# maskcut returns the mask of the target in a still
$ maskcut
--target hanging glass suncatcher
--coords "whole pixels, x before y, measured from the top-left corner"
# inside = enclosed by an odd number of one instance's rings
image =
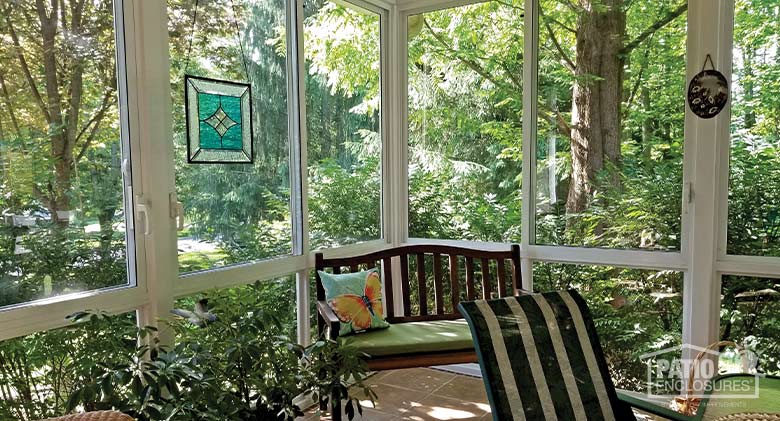
[[[187,155],[188,163],[252,163],[254,159],[251,100],[251,85],[243,83],[219,80],[185,75],[185,108],[187,123]]]
[[[701,118],[708,119],[715,117],[724,109],[728,101],[729,93],[729,88],[728,83],[724,75],[715,69],[711,56],[708,54],[705,59],[704,65],[701,72],[695,75],[690,82],[688,92],[688,103],[692,111]],[[712,69],[706,69],[708,61]]]
[[[192,25],[184,73],[187,155],[187,162],[191,164],[242,163],[254,163],[251,84],[247,83],[214,79],[186,74],[192,52],[192,43],[196,33],[199,0],[195,0]],[[234,3],[230,0],[237,41],[240,49],[244,71],[248,80],[250,78]]]

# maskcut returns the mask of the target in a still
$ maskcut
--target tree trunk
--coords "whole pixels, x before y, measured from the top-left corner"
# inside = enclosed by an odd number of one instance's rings
[[[2,119],[0,119],[0,142],[4,143],[6,141],[4,127],[2,121]],[[0,148],[0,164],[2,161],[2,155],[1,157],[2,152],[2,148]],[[0,111],[1,113],[1,109]]]
[[[73,161],[72,145],[68,143],[67,129],[63,120],[61,95],[59,89],[58,70],[56,56],[56,45],[55,40],[58,28],[58,2],[52,2],[51,9],[48,13],[42,0],[36,0],[36,10],[40,21],[42,45],[42,58],[44,73],[44,81],[49,119],[49,134],[51,141],[51,154],[54,165],[55,181],[51,183],[43,199],[53,219],[59,225],[66,225],[66,221],[61,221],[58,215],[58,211],[70,211],[70,206],[68,194],[70,190]]]
[[[11,124],[14,130],[17,137],[21,137],[21,132],[19,124],[16,118],[16,111],[13,104],[12,104],[6,81],[5,81],[2,70],[0,72],[0,93],[2,93],[3,98],[7,108],[8,115],[11,121]]]
[[[641,140],[642,142],[642,164],[649,166],[652,156],[652,141],[654,133],[654,128],[656,125],[654,119],[648,116],[643,119],[642,124]],[[646,86],[640,87],[640,99],[643,109],[648,109],[652,106],[651,102],[650,91]]]
[[[116,212],[116,207],[109,206],[102,209],[101,210],[98,215],[98,221],[100,228],[100,251],[104,261],[109,261],[114,231],[113,224],[114,215]]]
[[[579,213],[586,209],[594,189],[593,184],[598,172],[605,168],[606,162],[620,166],[620,115],[624,61],[621,55],[626,27],[623,0],[584,0],[583,10],[578,17],[577,30],[575,80],[573,91],[572,120],[571,129],[572,172],[566,207],[568,214]],[[615,187],[619,186],[619,174],[614,174],[612,182]]]
[[[70,211],[70,193],[75,162],[74,157],[74,150],[77,140],[83,92],[83,79],[84,61],[77,51],[71,51],[67,43],[64,47],[69,52],[58,59],[57,35],[65,34],[66,40],[80,38],[83,34],[83,24],[82,20],[85,3],[83,0],[70,2],[70,22],[66,22],[65,2],[52,1],[48,6],[41,0],[36,0],[34,5],[40,26],[41,54],[40,58],[43,66],[43,83],[46,94],[46,101],[44,102],[26,59],[10,16],[6,16],[6,20],[19,62],[37,102],[48,125],[50,144],[50,152],[53,163],[54,179],[48,182],[45,190],[36,189],[37,196],[45,205],[58,226],[66,226],[68,221],[59,217],[58,213]],[[3,82],[3,92],[7,102],[7,91]],[[67,114],[63,110],[63,105],[67,106]],[[63,102],[63,92],[68,94]],[[94,121],[95,126],[99,125],[99,121]],[[61,83],[67,79],[67,84]]]
[[[754,76],[754,70],[753,65],[755,53],[752,47],[747,46],[743,51],[743,62],[744,64],[742,77],[744,90],[744,101],[745,107],[744,122],[744,126],[746,129],[750,129],[754,127],[756,123],[756,117],[753,102],[755,98]]]

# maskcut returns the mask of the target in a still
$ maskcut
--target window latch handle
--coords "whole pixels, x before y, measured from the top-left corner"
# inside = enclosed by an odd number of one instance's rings
[[[185,223],[184,216],[185,218],[183,203],[178,200],[176,193],[169,193],[170,217],[176,221],[176,227],[177,231],[183,231]]]
[[[689,182],[684,185],[684,197],[687,203],[689,204],[693,203],[694,199],[694,193],[692,183]]]
[[[144,203],[141,196],[136,196],[136,212],[139,219],[143,221],[144,231],[144,235],[148,236],[151,232],[149,212],[151,211],[148,204]]]
[[[177,224],[177,231],[183,231],[185,227],[185,219],[183,203],[179,201],[176,202]]]

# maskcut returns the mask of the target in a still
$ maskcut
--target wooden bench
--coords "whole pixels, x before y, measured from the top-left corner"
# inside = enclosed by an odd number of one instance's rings
[[[520,250],[516,243],[505,250],[488,250],[438,245],[414,245],[398,247],[358,256],[334,258],[325,258],[321,252],[315,255],[315,269],[336,274],[378,268],[382,274],[386,319],[392,327],[338,338],[340,320],[325,301],[325,291],[317,272],[317,294],[318,328],[320,334],[358,348],[369,355],[368,365],[371,370],[383,370],[476,362],[476,355],[468,326],[457,309],[460,300],[486,299],[514,295],[521,289]],[[395,301],[400,296],[403,314],[395,314]],[[400,275],[400,282],[393,283],[393,264]],[[401,294],[394,294],[399,287]]]

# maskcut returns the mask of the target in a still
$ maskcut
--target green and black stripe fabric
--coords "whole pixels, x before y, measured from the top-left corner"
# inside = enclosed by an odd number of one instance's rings
[[[470,326],[493,415],[494,420],[593,420],[618,421],[635,419],[629,406],[619,401],[586,303],[578,293],[572,290],[499,299],[462,302],[459,307]]]

